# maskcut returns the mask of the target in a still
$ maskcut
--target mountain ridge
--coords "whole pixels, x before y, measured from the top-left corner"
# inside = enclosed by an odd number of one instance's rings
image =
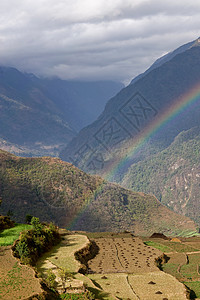
[[[0,67],[0,129],[0,147],[11,151],[14,149],[16,154],[29,156],[34,155],[57,155],[66,144],[76,135],[78,130],[98,114],[100,113],[105,101],[123,86],[123,84],[109,81],[95,82],[72,82],[59,79],[51,79],[39,78],[32,74],[23,73],[14,68]],[[97,97],[93,97],[96,93]],[[99,96],[102,96],[100,101]]]
[[[185,169],[182,164],[182,173],[176,176],[172,174],[178,170],[168,170],[163,159],[155,159],[170,149],[171,156],[167,155],[167,162],[179,153],[186,143],[184,140],[180,141],[180,135],[188,131],[191,135],[193,128],[200,127],[200,99],[198,92],[200,73],[200,50],[199,39],[184,46],[181,51],[169,60],[149,72],[143,77],[123,89],[107,103],[104,111],[95,122],[82,130],[59,155],[63,160],[70,161],[83,170],[93,174],[98,174],[131,189],[154,194],[163,203],[175,211],[189,216],[199,224],[198,189],[198,166],[190,180],[186,177],[190,172],[187,159]],[[193,140],[194,146],[198,154],[200,146]],[[192,159],[196,159],[195,154],[187,147]],[[188,180],[190,185],[187,192],[187,185],[184,180]],[[176,179],[181,183],[176,187]],[[174,186],[170,196],[171,185]],[[195,183],[192,189],[192,179]],[[172,179],[171,184],[168,177]],[[179,143],[175,144],[178,138]]]
[[[134,84],[128,86],[122,90],[114,97],[108,101],[104,111],[95,122],[80,131],[77,137],[74,138],[62,152],[59,156],[64,160],[72,162],[84,170],[91,172],[87,167],[89,162],[88,157],[88,151],[92,156],[92,152],[101,153],[105,156],[106,163],[109,156],[107,149],[109,149],[112,154],[115,150],[115,148],[120,147],[120,143],[138,136],[157,118],[169,108],[175,100],[179,99],[199,82],[200,74],[199,68],[200,60],[200,51],[199,47],[193,47],[186,51],[177,55],[168,62],[153,70]],[[188,129],[199,124],[199,112],[198,99],[196,106],[187,110],[187,122],[180,118],[177,123],[175,119],[166,125],[166,132],[163,134],[157,134],[154,138],[155,142],[159,140],[163,147],[169,145],[180,131]],[[86,144],[90,151],[85,150],[80,157],[79,153]],[[116,136],[111,136],[112,131],[119,132]],[[107,129],[107,141],[105,134]],[[111,139],[109,136],[109,129],[110,133]]]
[[[13,218],[19,222],[23,222],[27,214],[33,215],[38,217],[43,221],[54,221],[57,225],[70,228],[74,230],[99,231],[123,231],[128,230],[136,234],[148,235],[156,231],[161,231],[169,235],[176,234],[181,234],[185,235],[193,233],[197,233],[195,223],[189,218],[176,214],[161,204],[154,196],[142,193],[139,193],[128,190],[116,184],[110,183],[97,176],[92,176],[83,172],[72,165],[57,158],[46,157],[38,158],[21,158],[7,152],[0,150],[0,195],[2,202],[0,209],[2,214],[13,213]]]
[[[173,51],[172,51],[157,59],[145,72],[140,74],[133,79],[130,84],[133,84],[138,80],[143,77],[151,71],[159,66],[160,66],[166,62],[167,62],[177,55],[178,54],[184,52],[194,45],[195,45],[195,42],[199,39],[197,39],[193,41],[185,44],[179,47]]]

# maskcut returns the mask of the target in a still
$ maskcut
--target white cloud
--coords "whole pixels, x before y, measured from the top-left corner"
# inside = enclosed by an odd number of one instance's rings
[[[0,0],[0,64],[14,66],[24,71],[33,72],[39,75],[61,76],[63,78],[94,79],[112,79],[124,81],[130,80],[148,67],[157,58],[168,51],[172,50],[182,44],[191,41],[199,36],[200,21],[199,16],[200,3],[195,0],[188,1],[184,0],[165,1],[153,0],[73,0],[37,0],[33,1],[27,0]]]

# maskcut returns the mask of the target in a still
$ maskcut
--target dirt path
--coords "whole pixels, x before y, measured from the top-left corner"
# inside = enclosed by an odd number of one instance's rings
[[[136,299],[140,300],[141,298],[137,295],[133,289],[132,285],[130,284],[128,275],[127,274],[126,279],[127,283],[130,288],[131,289],[133,293],[136,298]]]
[[[199,264],[197,264],[197,274],[200,275],[199,270]]]
[[[196,251],[192,252],[184,252],[187,254],[196,254],[200,253],[200,251]]]
[[[116,256],[120,265],[121,265],[121,266],[123,270],[123,265],[121,261],[119,256],[119,252],[116,244],[114,242],[114,246],[116,250]],[[125,272],[125,270],[122,271]]]
[[[186,253],[182,253],[185,255],[185,263],[183,263],[178,266],[177,271],[180,275],[182,275],[181,272],[181,267],[183,267],[185,265],[189,264],[189,258],[187,254]]]

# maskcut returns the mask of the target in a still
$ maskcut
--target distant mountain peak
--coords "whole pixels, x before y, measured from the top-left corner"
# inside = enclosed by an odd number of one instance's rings
[[[167,111],[171,105],[172,109],[179,99],[184,99],[185,95],[196,86],[199,81],[200,75],[200,47],[192,47],[196,40],[196,44],[200,42],[200,38],[181,46],[172,52],[156,61],[149,69],[138,77],[128,86],[108,102],[103,113],[96,121],[85,128],[74,138],[70,142],[60,155],[62,159],[72,162],[85,171],[97,173],[102,175],[108,168],[107,166],[115,161],[119,161],[119,153],[124,156],[124,143],[127,143],[132,149],[136,148],[132,139],[140,139],[142,133],[148,131],[156,121],[160,127],[159,119]],[[148,139],[152,144],[152,151],[156,151],[162,147],[167,147],[180,132],[200,125],[199,117],[200,113],[200,101],[198,98],[194,105],[189,106],[184,112],[183,117],[174,118],[172,122],[167,123],[165,133],[158,130],[153,139]],[[143,159],[150,147],[146,143],[138,152],[136,151],[127,162],[127,166],[133,162]],[[121,176],[122,171],[116,168],[116,179],[118,175]],[[123,172],[127,172],[125,165]],[[101,154],[101,162],[99,158]]]
[[[193,47],[200,46],[200,37],[198,37],[194,42],[192,46],[191,45],[191,49]]]
[[[200,40],[200,36],[198,39],[194,40],[183,45],[182,45],[176,49],[172,51],[171,51],[163,56],[162,56],[155,61],[145,72],[140,74],[133,79],[130,84],[133,84],[153,70],[161,66],[165,63],[171,60],[177,55],[182,53],[193,47],[198,46],[199,46]]]

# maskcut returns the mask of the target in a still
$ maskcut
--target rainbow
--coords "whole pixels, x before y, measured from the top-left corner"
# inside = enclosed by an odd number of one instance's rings
[[[129,166],[129,163],[134,155],[140,151],[140,150],[150,138],[154,136],[160,130],[164,129],[164,126],[177,117],[182,115],[183,112],[200,99],[200,82],[192,88],[183,95],[177,99],[166,109],[162,112],[160,112],[156,118],[135,138],[133,138],[122,157],[116,158],[106,169],[103,176],[107,181],[112,181],[116,174],[117,174],[127,166]],[[86,210],[93,198],[93,195],[84,204],[81,208],[79,212],[73,220],[69,226],[69,229],[74,226],[81,216]],[[100,186],[97,191],[101,190],[103,186]]]
[[[200,99],[200,82],[182,96],[176,100],[166,109],[161,113],[159,113],[158,117],[153,120],[143,131],[143,132],[134,139],[131,144],[127,149],[125,155],[121,158],[116,159],[107,169],[104,176],[105,180],[111,181],[120,170],[124,168],[124,166],[128,164],[131,158],[144,146],[148,139],[152,137],[160,130],[162,130],[165,125],[174,119],[179,116],[187,109],[198,100]]]
[[[68,230],[71,230],[74,226],[79,220],[83,214],[87,209],[87,208],[91,202],[94,198],[94,193],[98,193],[97,194],[103,189],[103,184],[99,185],[97,189],[93,192],[91,196],[87,198],[87,199],[83,204],[79,211],[71,221],[69,225],[67,227]]]

